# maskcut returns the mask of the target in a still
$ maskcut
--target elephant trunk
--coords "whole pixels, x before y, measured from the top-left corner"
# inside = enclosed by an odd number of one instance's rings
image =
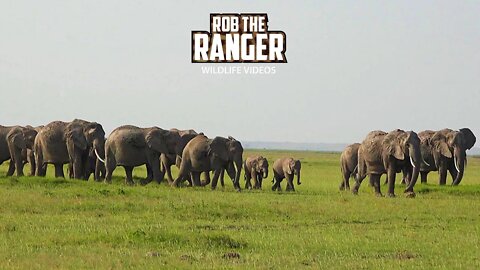
[[[268,169],[265,169],[263,173],[263,179],[269,178],[268,177]]]
[[[458,185],[462,180],[464,173],[466,157],[466,153],[459,147],[455,147],[454,150],[454,164],[457,171],[457,175],[453,183],[453,185]]]
[[[99,139],[95,139],[93,142],[93,148],[97,159],[104,163],[105,155],[105,144],[104,140]]]
[[[406,192],[413,192],[413,188],[418,178],[420,170],[420,167],[423,161],[422,157],[421,156],[420,147],[419,145],[413,146],[415,145],[410,145],[409,149],[410,161],[413,170],[412,173],[410,181],[405,191]]]
[[[301,185],[301,184],[300,177],[301,179],[300,175],[300,171],[298,171],[297,174],[297,185]]]

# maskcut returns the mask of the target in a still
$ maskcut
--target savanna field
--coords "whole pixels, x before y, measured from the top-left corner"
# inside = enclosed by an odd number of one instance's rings
[[[49,167],[46,178],[32,177],[5,177],[9,162],[0,165],[0,269],[108,269],[129,268],[152,269],[230,268],[289,269],[318,268],[361,269],[432,269],[480,269],[480,158],[470,157],[464,178],[459,187],[438,187],[436,171],[429,174],[429,184],[421,185],[419,179],[415,188],[417,195],[414,199],[404,198],[402,185],[396,185],[397,198],[376,198],[368,184],[368,180],[364,181],[357,196],[337,190],[341,179],[338,153],[267,151],[246,151],[243,155],[261,154],[267,157],[271,165],[276,158],[283,156],[299,158],[302,163],[302,184],[292,193],[270,191],[271,170],[268,179],[263,181],[263,190],[235,192],[230,179],[226,178],[226,188],[213,191],[209,188],[172,188],[163,183],[159,185],[153,182],[146,186],[125,186],[123,167],[117,167],[112,185],[96,182],[53,178],[53,167]],[[135,168],[134,175],[137,181],[146,175],[145,166]],[[23,172],[30,171],[27,164]],[[242,173],[241,184],[243,189],[244,182]],[[387,186],[381,186],[384,194]]]

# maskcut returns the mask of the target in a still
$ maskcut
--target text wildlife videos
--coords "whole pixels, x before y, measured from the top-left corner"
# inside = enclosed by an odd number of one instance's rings
[[[268,31],[268,15],[264,13],[235,14],[229,13],[214,13],[210,15],[210,32],[206,31],[192,31],[192,63],[287,63],[286,54],[286,34],[282,31]]]

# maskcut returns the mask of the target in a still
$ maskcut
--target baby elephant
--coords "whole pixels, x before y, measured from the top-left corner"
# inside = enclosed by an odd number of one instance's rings
[[[340,183],[339,190],[350,190],[349,180],[352,176],[354,178],[357,173],[358,169],[357,165],[358,161],[358,150],[361,144],[355,143],[346,147],[342,153],[340,158],[341,162],[342,182]]]
[[[254,184],[254,189],[262,189],[262,180],[268,177],[268,163],[267,159],[262,156],[250,156],[244,161],[245,177],[245,189],[252,189],[251,179],[253,178]]]
[[[281,191],[280,183],[285,177],[287,181],[286,191],[295,191],[293,183],[293,178],[295,174],[297,177],[297,185],[301,185],[300,179],[300,175],[301,165],[300,161],[292,158],[282,158],[275,161],[273,165],[273,172],[274,174],[272,182],[273,183],[272,190],[274,191],[276,190]]]

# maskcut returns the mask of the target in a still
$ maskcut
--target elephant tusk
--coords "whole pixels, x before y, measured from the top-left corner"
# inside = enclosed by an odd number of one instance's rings
[[[424,160],[425,159],[422,159],[424,164],[430,167],[431,165]]]
[[[410,159],[411,165],[415,168],[417,167],[414,165],[412,157],[410,155]]]
[[[454,161],[455,167],[458,173],[459,172],[460,172],[459,168],[458,167],[457,161],[455,155],[454,157]]]
[[[105,163],[105,161],[101,158],[100,157],[96,149],[94,147],[94,151],[97,158],[103,163]]]

